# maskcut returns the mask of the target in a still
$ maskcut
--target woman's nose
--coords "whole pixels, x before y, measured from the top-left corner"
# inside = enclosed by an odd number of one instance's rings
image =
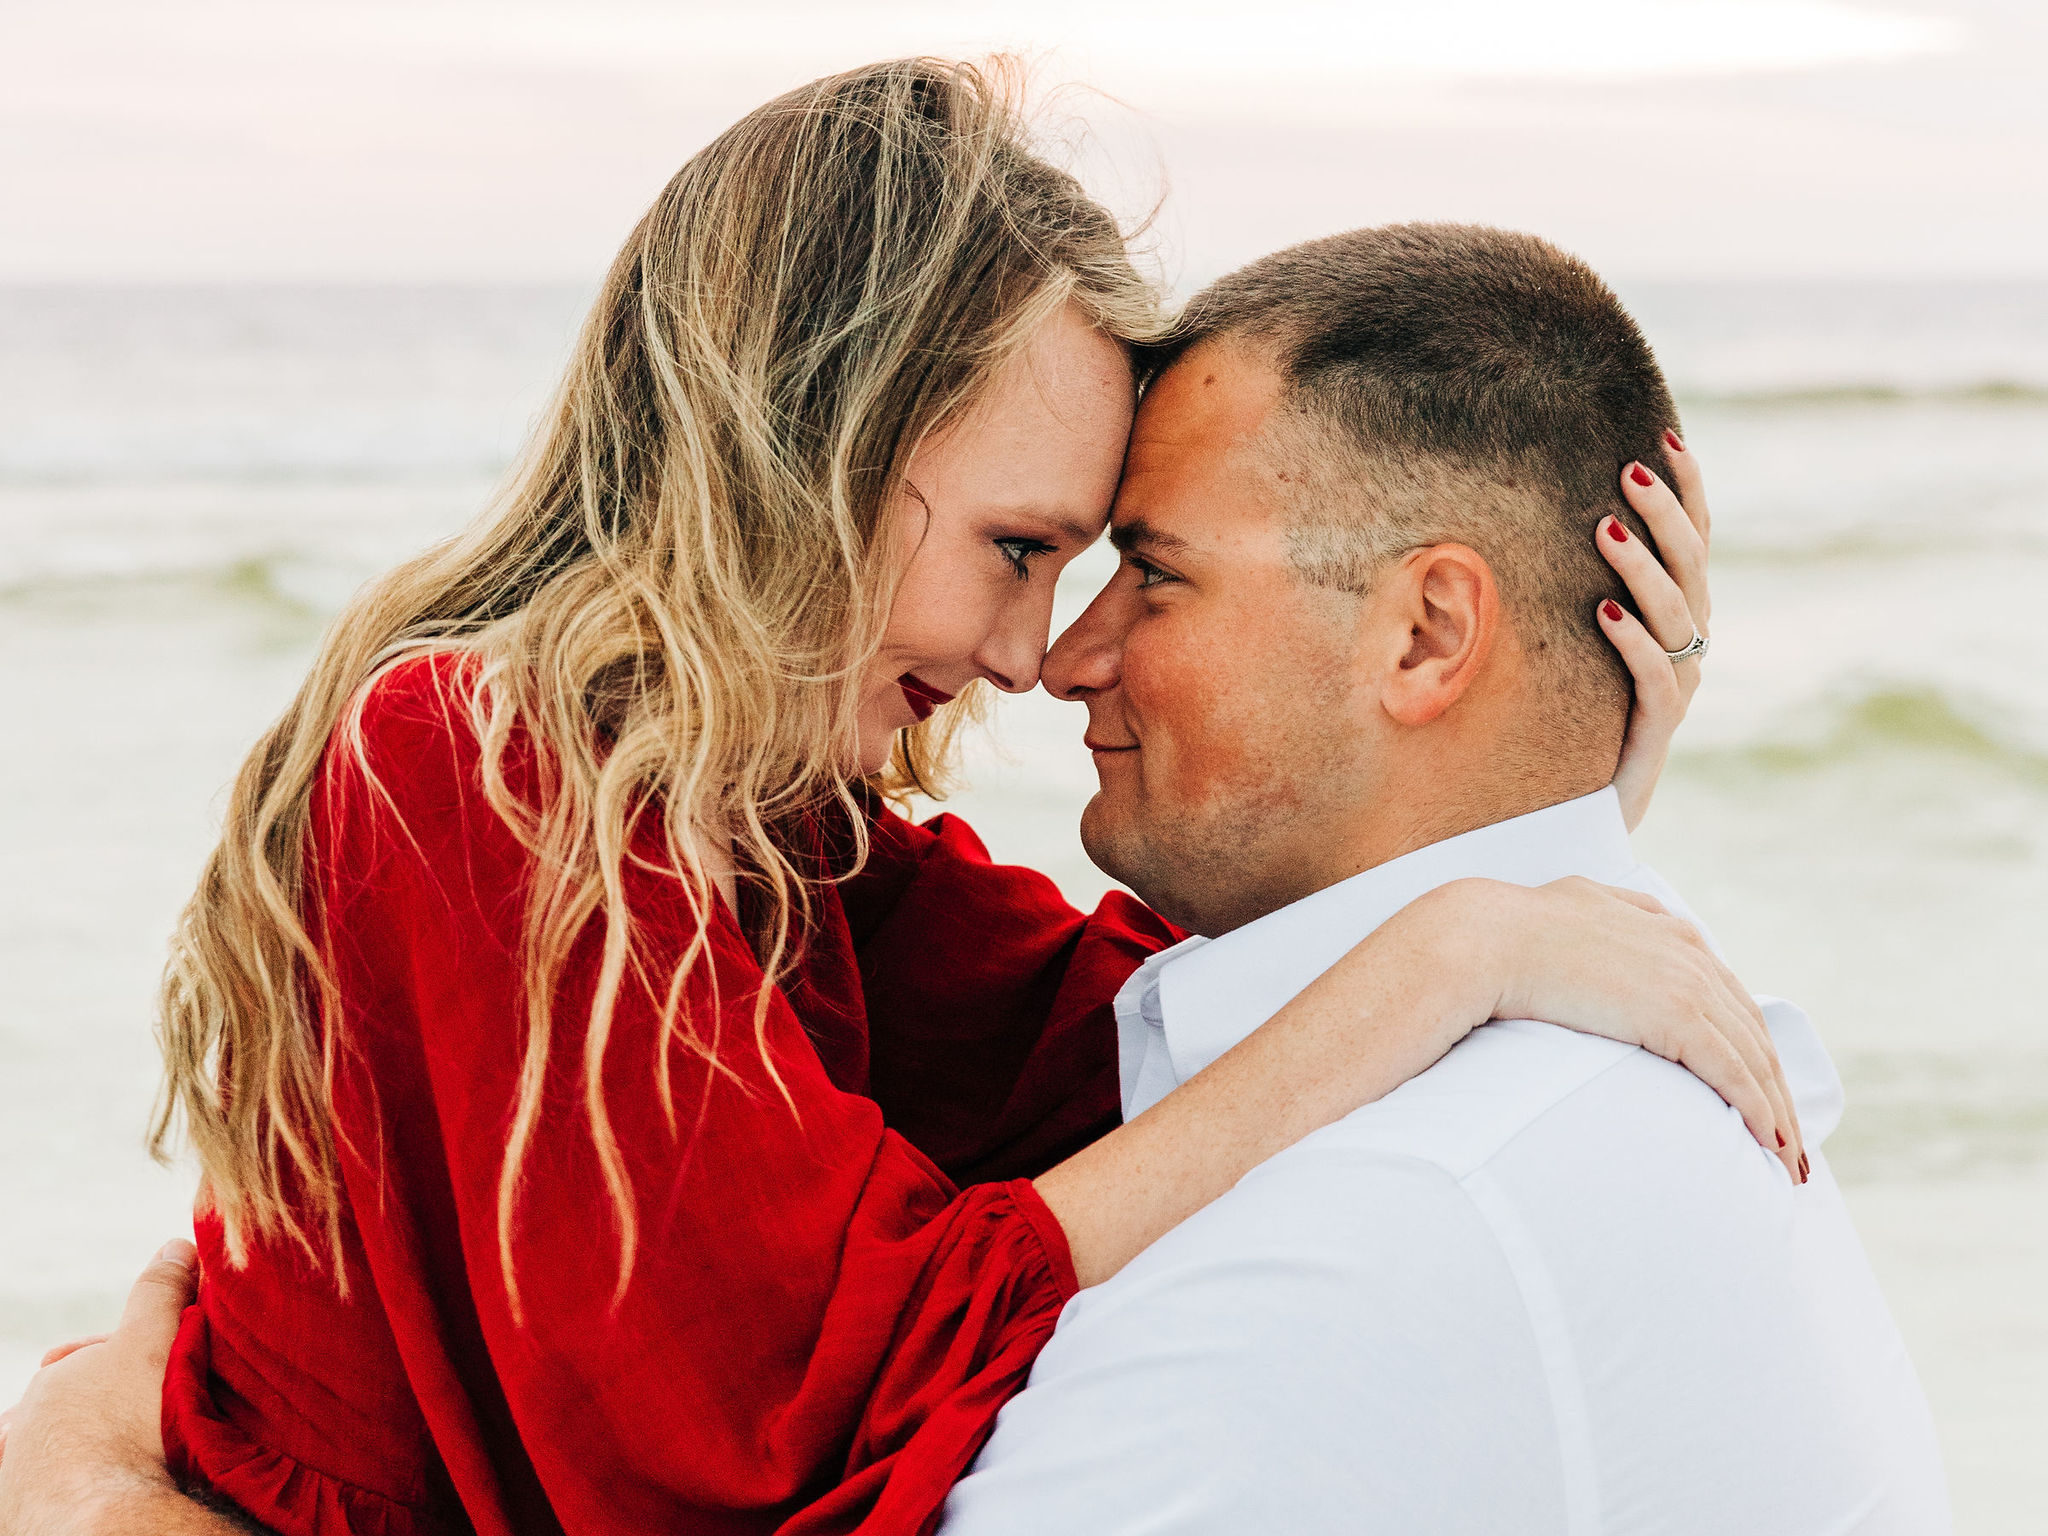
[[[1037,684],[1044,659],[1050,616],[1049,611],[1041,614],[1013,616],[991,633],[975,659],[983,674],[994,686],[1007,693],[1027,693]]]

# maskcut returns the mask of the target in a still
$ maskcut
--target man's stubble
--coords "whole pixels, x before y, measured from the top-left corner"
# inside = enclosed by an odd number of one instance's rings
[[[1351,870],[1345,836],[1371,778],[1362,756],[1362,735],[1344,715],[1346,700],[1336,675],[1304,680],[1297,672],[1289,689],[1274,679],[1251,722],[1214,719],[1205,746],[1213,758],[1194,793],[1150,793],[1142,778],[1102,788],[1084,811],[1080,831],[1084,848],[1098,867],[1179,927],[1214,938],[1315,892]]]

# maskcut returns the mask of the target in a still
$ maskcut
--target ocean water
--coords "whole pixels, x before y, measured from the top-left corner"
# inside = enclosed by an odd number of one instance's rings
[[[1851,1108],[1828,1148],[1935,1405],[1963,1532],[2037,1531],[2048,1494],[2048,1024],[2048,285],[1747,285],[1626,289],[1674,379],[1715,510],[1715,652],[1640,846],[1708,917],[1745,981],[1808,1006],[1843,1067]],[[165,935],[211,839],[223,787],[252,738],[290,695],[324,622],[357,583],[475,513],[547,395],[584,301],[575,290],[0,289],[0,1106],[0,1403],[13,1398],[45,1343],[107,1324],[133,1271],[186,1217],[191,1171],[155,1169],[139,1146],[157,1071],[148,1020]],[[1093,782],[1078,711],[1038,695],[1005,701],[956,802],[1001,857],[1038,864],[1082,901],[1104,889],[1072,831]],[[1098,548],[1063,583],[1062,612],[1075,613],[1110,566]]]

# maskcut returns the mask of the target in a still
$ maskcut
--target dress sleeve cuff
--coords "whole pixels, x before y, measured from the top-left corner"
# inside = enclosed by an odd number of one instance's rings
[[[1007,1186],[1019,1211],[1043,1251],[1062,1304],[1076,1294],[1080,1288],[1067,1237],[1063,1227],[1037,1190],[1031,1179],[1016,1179]]]
[[[189,1492],[205,1492],[225,1501],[277,1536],[462,1536],[463,1529],[442,1518],[325,1474],[256,1441],[224,1414],[211,1394],[211,1342],[203,1310],[196,1304],[186,1310],[170,1357],[164,1388],[161,1425],[166,1462],[174,1478]]]

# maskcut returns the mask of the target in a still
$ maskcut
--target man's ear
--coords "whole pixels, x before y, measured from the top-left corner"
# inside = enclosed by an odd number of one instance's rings
[[[1498,586],[1488,563],[1474,550],[1462,544],[1441,544],[1414,551],[1397,563],[1383,589],[1391,604],[1384,620],[1396,629],[1392,647],[1399,651],[1398,662],[1382,680],[1382,703],[1389,716],[1403,726],[1429,725],[1459,700],[1483,670],[1495,644],[1501,620]]]

